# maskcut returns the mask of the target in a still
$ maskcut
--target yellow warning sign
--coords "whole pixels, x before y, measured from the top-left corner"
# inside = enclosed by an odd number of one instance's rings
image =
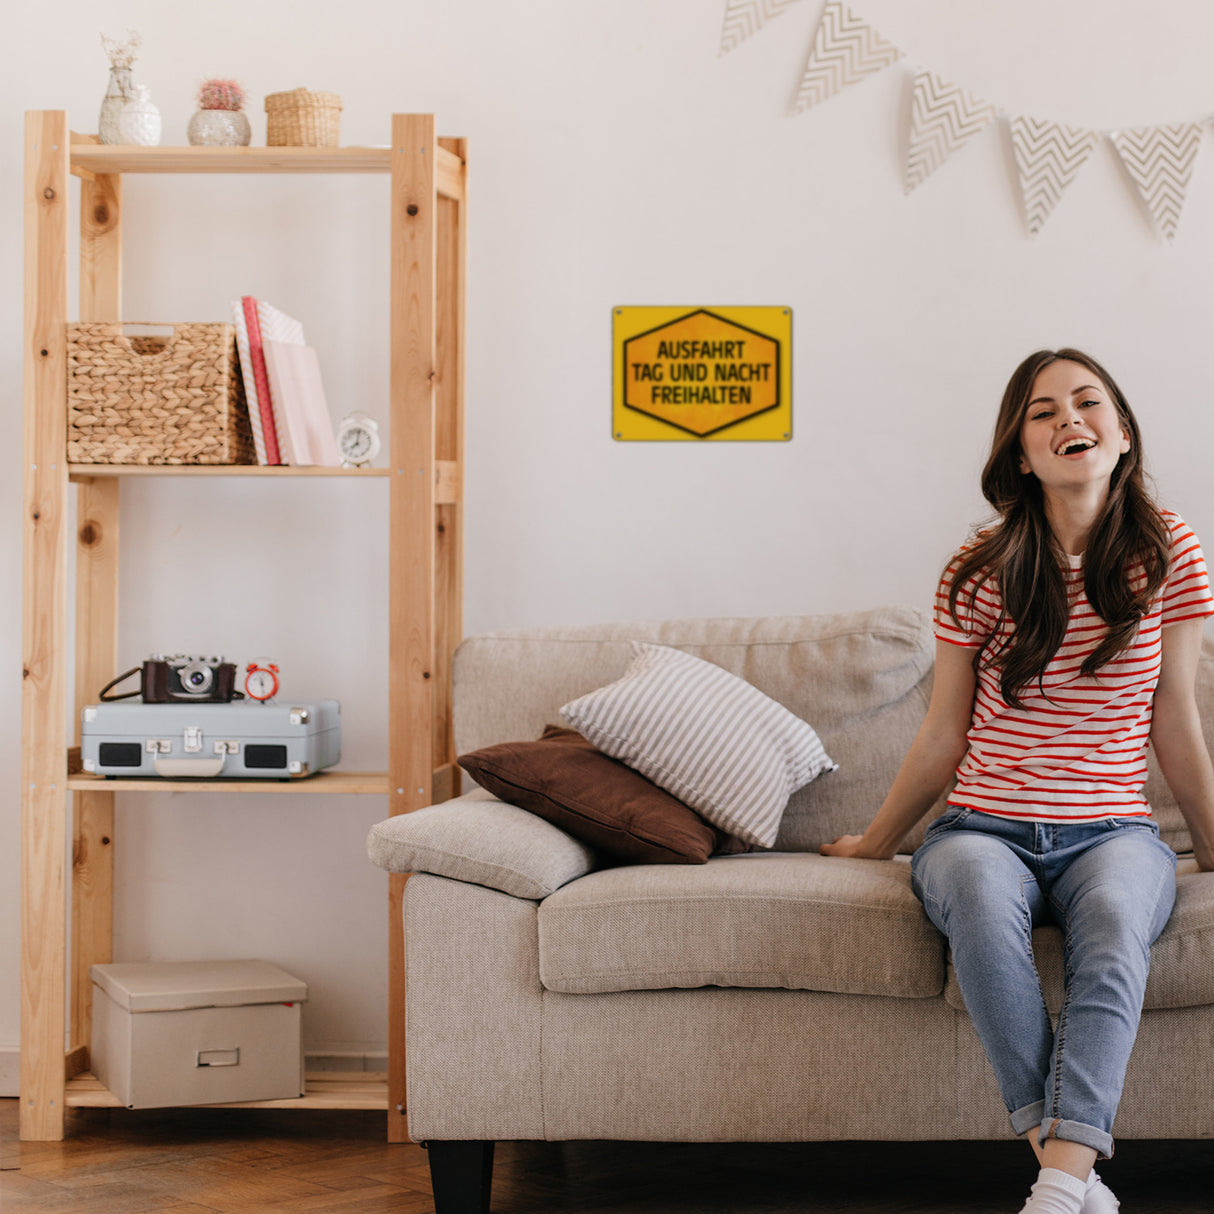
[[[780,307],[618,307],[613,310],[614,403],[612,432],[617,440],[687,440],[710,439],[783,441],[791,438],[791,308]]]

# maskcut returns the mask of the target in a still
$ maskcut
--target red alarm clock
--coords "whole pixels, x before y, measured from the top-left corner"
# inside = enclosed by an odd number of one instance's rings
[[[278,666],[265,659],[258,658],[249,663],[244,682],[245,691],[250,699],[264,702],[273,699],[279,690]]]

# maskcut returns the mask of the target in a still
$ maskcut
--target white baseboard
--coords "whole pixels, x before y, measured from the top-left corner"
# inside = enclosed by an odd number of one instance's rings
[[[17,1047],[0,1047],[0,1097],[17,1097],[19,1093],[19,1051]]]

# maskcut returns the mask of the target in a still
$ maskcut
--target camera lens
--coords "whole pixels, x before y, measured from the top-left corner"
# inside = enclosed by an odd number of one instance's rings
[[[193,694],[203,694],[210,689],[213,677],[211,667],[197,663],[193,663],[181,668],[180,679],[183,687]]]

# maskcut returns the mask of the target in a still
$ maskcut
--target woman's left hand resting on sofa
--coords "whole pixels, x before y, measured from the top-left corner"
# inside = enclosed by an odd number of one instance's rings
[[[935,803],[948,784],[966,752],[976,683],[972,651],[937,639],[933,688],[927,714],[883,803],[863,835],[845,835],[819,849],[824,856],[888,859],[895,856],[899,843]]]

